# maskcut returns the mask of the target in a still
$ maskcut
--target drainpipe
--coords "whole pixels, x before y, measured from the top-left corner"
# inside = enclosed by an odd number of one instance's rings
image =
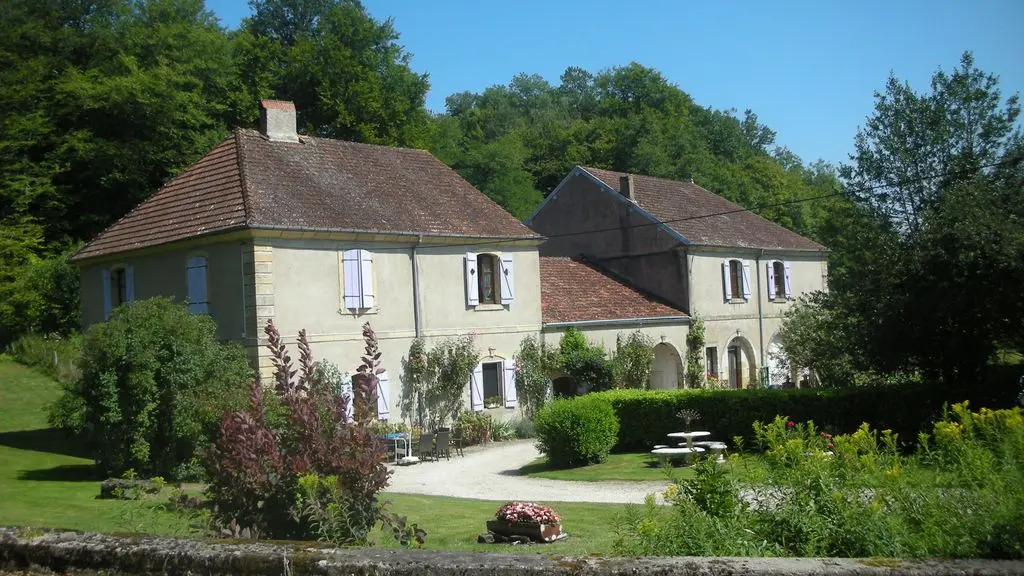
[[[759,333],[759,350],[760,362],[759,373],[762,373],[765,365],[765,354],[763,338],[763,320],[762,299],[761,270],[761,259],[766,252],[763,248],[756,258],[757,276],[757,302]]]
[[[420,338],[422,334],[422,324],[421,320],[419,274],[418,269],[418,245],[422,243],[423,236],[421,233],[417,238],[417,242],[412,247],[411,253],[412,265],[413,295],[413,305],[414,319],[415,337]]]

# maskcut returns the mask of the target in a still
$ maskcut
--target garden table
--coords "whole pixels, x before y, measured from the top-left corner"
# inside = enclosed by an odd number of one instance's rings
[[[669,433],[667,436],[671,438],[684,438],[688,449],[694,450],[693,439],[696,438],[710,436],[712,433],[705,431],[694,431],[692,432],[681,432]]]
[[[667,462],[667,460],[678,456],[682,456],[688,459],[690,454],[698,454],[704,452],[704,448],[659,448],[651,451],[651,454],[657,456],[661,460],[663,464]]]

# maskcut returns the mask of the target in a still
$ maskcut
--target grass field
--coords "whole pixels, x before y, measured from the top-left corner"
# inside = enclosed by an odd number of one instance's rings
[[[101,479],[95,474],[91,460],[58,432],[46,424],[46,408],[59,394],[59,385],[48,377],[0,356],[0,525],[59,528],[112,533],[141,533],[181,536],[204,536],[202,519],[192,519],[161,508],[161,500],[145,501],[102,500],[97,498]],[[624,505],[549,503],[561,514],[569,539],[551,545],[522,548],[476,544],[476,536],[485,532],[485,522],[503,502],[388,493],[382,497],[392,502],[391,510],[417,523],[428,532],[426,548],[502,552],[517,551],[573,555],[611,552],[617,518],[626,509]],[[379,534],[376,539],[381,546],[398,546]]]

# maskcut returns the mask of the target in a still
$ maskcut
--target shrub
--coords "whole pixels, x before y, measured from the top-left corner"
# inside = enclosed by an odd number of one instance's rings
[[[479,444],[490,439],[491,432],[493,425],[493,420],[489,413],[483,412],[467,412],[460,413],[453,427],[453,432],[455,436],[461,438],[464,446]]]
[[[158,475],[182,480],[183,469],[215,435],[219,418],[223,412],[244,402],[246,384],[253,377],[241,347],[217,343],[214,319],[204,315],[191,315],[185,306],[164,298],[153,298],[117,308],[109,322],[92,326],[83,341],[80,382],[66,387],[52,414],[54,423],[80,428],[101,472],[110,476],[118,476],[132,468],[142,475]]]
[[[59,382],[66,385],[76,382],[80,375],[78,365],[80,361],[82,345],[82,334],[72,333],[66,336],[29,334],[20,337],[10,344],[8,350],[15,360],[22,364],[32,367],[52,377]]]
[[[508,441],[516,438],[516,430],[511,422],[503,421],[501,422],[493,422],[491,429],[491,439],[494,441]]]
[[[782,417],[755,427],[755,435],[765,451],[765,466],[743,491],[710,461],[697,465],[693,479],[674,482],[664,494],[674,511],[657,510],[653,505],[630,514],[615,546],[619,553],[813,556],[836,557],[955,557],[1024,558],[1024,450],[1024,416],[1019,409],[971,412],[962,404],[954,407],[922,438],[916,453],[904,457],[891,430],[876,431],[865,423],[850,435],[821,434],[813,422],[797,423]]]
[[[689,388],[699,388],[704,383],[705,375],[704,363],[705,347],[705,328],[703,319],[699,317],[692,317],[686,340],[686,357],[685,380]]]
[[[570,326],[562,337],[557,358],[561,369],[577,383],[586,386],[589,391],[599,391],[608,390],[613,387],[614,379],[613,369],[602,347],[589,344],[583,334]]]
[[[538,413],[534,423],[540,451],[547,455],[548,462],[557,467],[572,467],[601,462],[606,458],[615,442],[619,431],[619,422],[610,404],[606,401],[593,395],[589,395],[576,398],[555,400]]]
[[[516,418],[512,421],[512,425],[516,438],[523,439],[535,438],[535,430],[533,420],[529,418]]]
[[[547,376],[556,363],[553,353],[544,344],[532,336],[527,336],[522,339],[519,350],[515,357],[516,387],[518,402],[527,418],[532,420],[536,413],[548,400],[551,394],[551,379]]]
[[[644,389],[648,387],[651,368],[654,358],[654,342],[652,338],[637,330],[624,337],[619,333],[616,338],[616,352],[612,362],[614,378],[620,387],[638,389]]]
[[[428,382],[424,394],[424,398],[428,414],[428,427],[432,430],[456,421],[463,404],[466,385],[481,356],[475,347],[472,336],[465,336],[454,339],[449,339],[441,342],[428,353],[426,378]]]
[[[992,379],[984,385],[953,389],[927,384],[875,387],[854,387],[838,389],[733,390],[729,389],[633,390],[611,390],[594,395],[611,403],[620,422],[619,436],[614,450],[621,451],[645,450],[664,441],[666,434],[683,430],[677,415],[682,409],[694,410],[701,415],[698,429],[710,431],[715,439],[741,437],[749,442],[754,440],[752,425],[756,422],[770,422],[779,414],[799,421],[812,420],[830,431],[851,432],[867,421],[894,431],[906,442],[915,442],[918,432],[927,430],[940,415],[944,403],[968,400],[979,405],[995,408],[1011,406],[1014,382],[1013,374],[1009,373],[993,373]]]
[[[250,529],[251,533],[279,538],[316,536],[334,544],[365,544],[367,535],[377,521],[389,526],[400,541],[421,540],[419,529],[388,513],[377,495],[387,484],[390,473],[385,467],[386,447],[376,428],[377,375],[382,372],[376,338],[369,324],[364,325],[365,348],[363,362],[353,377],[351,418],[348,394],[343,394],[334,377],[339,371],[326,364],[315,365],[304,330],[298,335],[299,367],[295,369],[276,329],[271,323],[265,328],[275,369],[274,393],[264,391],[256,382],[252,386],[249,409],[224,415],[220,436],[205,459],[212,480],[206,492],[216,507],[215,520],[224,525],[235,525]],[[264,404],[277,405],[268,411]]]
[[[29,333],[52,334],[66,336],[72,334],[79,329],[79,274],[77,268],[68,261],[71,251],[39,260],[32,255],[25,261],[17,263],[8,258],[4,259],[4,269],[0,271],[0,346],[7,345],[20,336]]]

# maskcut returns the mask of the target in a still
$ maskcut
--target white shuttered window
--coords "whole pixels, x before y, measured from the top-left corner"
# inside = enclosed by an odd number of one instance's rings
[[[375,300],[373,276],[373,260],[372,255],[369,251],[360,249],[345,250],[342,255],[343,275],[343,299],[345,308],[352,310],[369,309],[375,306]]]

